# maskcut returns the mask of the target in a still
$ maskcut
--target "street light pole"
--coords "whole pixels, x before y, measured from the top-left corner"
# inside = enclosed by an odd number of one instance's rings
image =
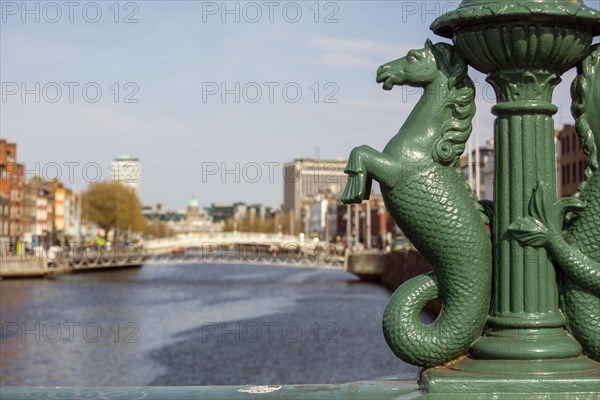
[[[352,220],[351,205],[346,205],[346,242],[347,248],[351,248],[352,247],[351,242],[352,244],[351,236],[352,238]]]
[[[498,103],[491,108],[495,116],[495,204],[493,222],[494,273],[491,311],[485,334],[472,345],[468,356],[453,364],[451,369],[427,370],[423,376],[423,381],[430,392],[455,393],[462,382],[464,388],[484,393],[520,390],[530,392],[539,384],[544,393],[563,393],[571,391],[596,392],[599,386],[599,364],[583,356],[580,344],[566,331],[564,314],[559,308],[559,278],[556,273],[557,261],[550,258],[549,251],[533,242],[527,246],[514,235],[514,223],[531,217],[532,213],[553,207],[556,181],[554,132],[553,115],[559,110],[552,102],[552,95],[564,72],[574,67],[588,55],[594,36],[600,34],[600,12],[585,6],[581,0],[516,1],[464,0],[456,10],[443,15],[434,21],[431,29],[437,34],[452,39],[457,50],[473,68],[487,75],[487,80],[495,90]],[[533,197],[541,184],[552,195],[552,199],[537,200],[532,207]]]
[[[367,200],[366,205],[366,216],[365,223],[366,227],[365,231],[365,241],[366,249],[371,249],[371,244],[372,240],[371,235],[371,204],[370,200]]]
[[[354,229],[355,243],[357,247],[360,242],[360,215],[359,217],[360,210],[360,206],[361,205],[357,204],[354,207],[354,224],[355,222]]]

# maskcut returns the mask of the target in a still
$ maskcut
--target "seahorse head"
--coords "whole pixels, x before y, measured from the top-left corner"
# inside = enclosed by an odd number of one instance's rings
[[[464,59],[458,54],[453,46],[445,43],[439,43],[433,44],[428,38],[423,49],[412,49],[403,57],[380,66],[377,71],[377,83],[383,83],[384,90],[390,90],[396,85],[405,85],[419,87],[425,87],[437,79],[444,78],[448,81],[448,87],[449,89],[467,78],[467,65]]]
[[[433,160],[443,165],[459,168],[460,156],[464,151],[466,142],[471,134],[472,128],[471,121],[475,112],[475,91],[473,82],[468,75],[468,66],[465,60],[456,50],[454,46],[444,43],[433,44],[428,38],[423,49],[411,49],[406,56],[383,65],[377,70],[377,83],[383,83],[384,90],[390,90],[396,85],[405,85],[425,88],[425,94],[433,95],[436,100],[436,109],[431,110],[432,114],[440,112],[443,116],[426,146],[429,150]]]

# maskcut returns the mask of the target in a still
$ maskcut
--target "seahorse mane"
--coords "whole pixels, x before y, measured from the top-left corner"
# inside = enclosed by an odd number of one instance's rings
[[[438,43],[430,47],[436,61],[437,67],[448,79],[448,90],[440,96],[444,107],[449,107],[452,112],[452,118],[444,122],[440,129],[440,135],[433,147],[432,156],[435,161],[442,165],[454,168],[460,176],[464,176],[460,164],[460,156],[464,152],[466,143],[472,133],[472,120],[476,110],[475,101],[475,90],[474,83],[468,75],[468,66],[466,62],[456,51],[454,46],[444,43]],[[465,188],[470,195],[475,207],[480,211],[480,215],[484,224],[488,224],[490,222],[486,215],[482,206],[479,202],[467,181],[463,180]]]
[[[444,122],[440,129],[440,136],[434,145],[432,153],[433,159],[442,165],[453,167],[460,170],[460,156],[464,152],[466,143],[472,131],[472,119],[475,113],[475,88],[473,82],[468,75],[468,66],[466,62],[456,51],[454,46],[444,43],[437,43],[431,46],[431,50],[436,60],[438,69],[448,78],[448,91],[440,97],[445,106],[450,108],[452,112],[452,118]]]
[[[598,149],[596,144],[593,130],[589,119],[588,108],[591,100],[594,95],[593,89],[594,68],[600,61],[600,45],[596,45],[592,47],[590,55],[578,66],[578,74],[571,87],[572,100],[571,112],[575,119],[575,123],[576,131],[582,143],[583,150],[587,157],[587,168],[585,172],[585,179],[579,186],[577,196],[587,188],[589,180],[595,171],[599,170],[598,157]]]

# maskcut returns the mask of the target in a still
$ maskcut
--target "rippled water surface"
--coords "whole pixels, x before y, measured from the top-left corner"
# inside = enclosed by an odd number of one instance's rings
[[[409,379],[415,379],[417,368],[402,363],[389,351],[381,332],[381,317],[389,296],[389,291],[375,284],[359,282],[354,276],[341,271],[310,268],[246,265],[181,264],[177,265],[147,265],[139,269],[71,274],[43,280],[0,280],[0,321],[2,325],[0,355],[0,385],[64,385],[95,386],[338,383],[394,375]]]

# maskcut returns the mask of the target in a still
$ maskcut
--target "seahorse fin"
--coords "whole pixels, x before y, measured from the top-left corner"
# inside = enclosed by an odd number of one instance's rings
[[[529,217],[522,218],[518,219],[509,226],[508,229],[518,241],[523,244],[535,247],[541,247],[546,245],[552,234],[561,234],[566,214],[575,211],[580,211],[584,209],[584,204],[579,200],[575,198],[563,198],[554,203],[554,196],[548,185],[544,181],[539,181],[534,190],[529,206]]]
[[[534,190],[529,206],[529,212],[532,217],[540,221],[549,228],[561,233],[565,218],[568,213],[582,211],[585,207],[582,201],[572,197],[562,198],[554,203],[554,196],[548,185],[544,181],[539,181]]]
[[[538,220],[534,218],[528,217],[519,219],[511,224],[508,228],[509,232],[520,242],[525,245],[536,247],[543,247],[548,242],[550,233],[547,227]]]

